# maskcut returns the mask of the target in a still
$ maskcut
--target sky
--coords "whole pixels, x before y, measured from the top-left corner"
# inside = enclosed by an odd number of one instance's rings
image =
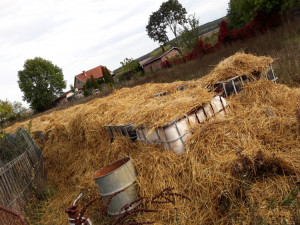
[[[158,10],[163,0],[63,0],[0,0],[0,79],[0,100],[20,101],[26,107],[30,106],[22,100],[23,94],[18,87],[18,71],[23,70],[24,61],[38,57],[49,60],[63,70],[64,78],[67,82],[67,88],[74,83],[74,76],[85,70],[89,70],[100,65],[105,66],[112,71],[121,66],[120,62],[127,58],[137,58],[160,46],[148,37],[145,28],[151,13]],[[226,15],[229,0],[178,0],[190,15],[194,13],[202,24],[218,19]],[[168,35],[170,39],[175,38],[170,31]]]

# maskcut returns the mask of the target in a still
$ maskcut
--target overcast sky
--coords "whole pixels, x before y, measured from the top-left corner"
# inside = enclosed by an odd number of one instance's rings
[[[24,61],[38,56],[51,61],[62,69],[68,88],[74,81],[74,76],[80,73],[84,70],[88,70],[100,65],[107,66],[111,71],[121,66],[120,62],[127,58],[137,58],[153,50],[159,45],[149,38],[145,30],[150,14],[158,9],[164,0],[40,0],[0,0],[0,86],[0,100],[21,101],[26,108],[28,104],[22,101],[22,93],[18,87],[17,78],[18,71],[23,69]],[[179,0],[189,14],[195,13],[201,25],[226,15],[229,0]],[[175,37],[170,33],[169,38]]]

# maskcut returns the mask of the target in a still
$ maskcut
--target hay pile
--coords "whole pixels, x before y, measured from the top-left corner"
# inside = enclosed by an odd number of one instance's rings
[[[253,75],[258,73],[261,75],[266,73],[270,64],[273,62],[273,58],[262,56],[256,56],[251,54],[247,54],[240,52],[238,52],[231,56],[225,59],[221,62],[208,74],[201,79],[206,87],[212,85],[219,81],[224,81],[236,76],[241,75],[245,75],[256,80],[258,78]]]
[[[187,144],[188,152],[179,157],[154,145],[143,146],[140,142],[133,142],[123,137],[118,137],[111,145],[108,131],[103,126],[107,124],[127,123],[127,119],[122,116],[132,117],[136,106],[142,103],[141,98],[150,102],[140,107],[150,107],[157,100],[150,96],[167,89],[174,90],[178,83],[166,84],[149,84],[115,92],[110,96],[47,115],[32,121],[32,130],[51,131],[49,140],[44,143],[43,152],[49,183],[57,186],[58,191],[47,203],[43,217],[43,224],[67,224],[67,216],[64,212],[64,208],[70,205],[80,192],[84,193],[85,198],[80,201],[85,202],[99,195],[91,176],[94,172],[109,163],[126,156],[131,156],[138,173],[137,182],[141,196],[153,196],[167,187],[174,187],[176,191],[191,197],[192,202],[178,199],[175,205],[161,205],[157,207],[161,213],[147,213],[137,216],[137,221],[156,221],[156,224],[245,224],[297,222],[296,215],[300,173],[300,132],[296,114],[297,98],[300,94],[300,90],[274,84],[270,81],[263,80],[247,85],[242,92],[227,99],[230,105],[230,111],[225,117],[212,120],[192,128],[192,134]],[[100,221],[102,203],[98,202],[95,206],[89,209],[87,214],[95,224],[107,224],[109,220]],[[121,110],[129,106],[131,115],[124,114]],[[190,92],[196,94],[200,89],[192,85]],[[195,95],[190,101],[190,106],[199,101]],[[164,96],[156,98],[168,106],[170,102],[164,103]],[[185,95],[184,91],[170,94],[169,99],[174,94]],[[138,115],[148,116],[147,112],[139,111]],[[17,128],[18,124],[6,130],[11,131]],[[171,119],[173,115],[166,115],[164,119]],[[147,121],[148,117],[140,120],[141,123]],[[178,104],[175,109],[181,110]],[[118,96],[119,102],[113,96]],[[134,99],[134,103],[127,102]]]
[[[93,117],[97,117],[98,122],[98,126],[111,125],[124,125],[133,122],[135,126],[145,125],[150,128],[155,128],[163,125],[183,115],[192,109],[204,103],[212,100],[213,94],[202,88],[199,80],[197,81],[192,81],[186,86],[187,90],[177,91],[176,87],[188,83],[183,81],[179,81],[167,84],[163,83],[147,84],[130,88],[122,88],[124,89],[114,91],[111,95],[101,99],[95,99],[83,105],[85,106],[76,106],[60,112],[56,112],[37,118],[32,121],[32,126],[34,130],[39,130],[48,131],[57,125],[55,121],[59,121],[59,125],[65,125],[70,118],[70,115],[81,114],[87,119]],[[8,129],[9,132],[17,127],[26,125],[26,123],[17,123]],[[154,97],[154,95],[162,92],[166,92],[166,95]]]

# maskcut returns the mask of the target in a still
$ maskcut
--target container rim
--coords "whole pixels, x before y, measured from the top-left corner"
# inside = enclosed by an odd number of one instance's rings
[[[93,179],[96,179],[104,177],[109,175],[116,171],[116,170],[121,168],[125,166],[127,162],[131,161],[131,157],[125,157],[109,164],[98,170],[92,175]],[[96,175],[99,174],[98,176]]]

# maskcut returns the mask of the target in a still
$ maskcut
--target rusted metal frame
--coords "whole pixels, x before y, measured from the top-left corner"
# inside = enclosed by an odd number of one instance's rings
[[[211,101],[209,104],[212,110],[214,117],[216,115],[215,111],[211,103]]]
[[[203,105],[202,110],[203,112],[205,117],[206,117],[207,120],[208,118],[207,113],[206,112],[204,108],[204,107]]]
[[[225,107],[221,96],[219,96],[222,107],[223,110],[226,114],[226,108]]]
[[[21,224],[23,225],[27,224],[26,223],[25,217],[21,214],[10,209],[2,206],[0,206],[0,210],[1,210],[18,218],[19,219]]]
[[[201,124],[201,122],[198,116],[197,111],[194,113],[199,124]]]

